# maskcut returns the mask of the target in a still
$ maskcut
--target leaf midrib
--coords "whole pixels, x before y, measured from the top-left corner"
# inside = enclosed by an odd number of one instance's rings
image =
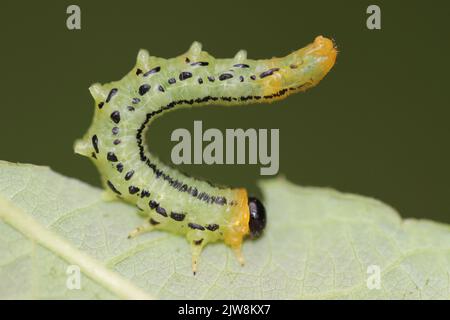
[[[103,264],[77,249],[71,244],[50,230],[45,228],[32,217],[28,215],[21,209],[16,207],[7,199],[0,197],[0,218],[33,242],[43,246],[69,263],[78,265],[83,273],[119,297],[126,299],[152,299],[152,297],[141,289],[137,287],[128,280],[116,273],[106,268]]]

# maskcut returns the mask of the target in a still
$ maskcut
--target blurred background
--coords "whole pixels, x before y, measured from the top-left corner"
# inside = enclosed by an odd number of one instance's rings
[[[396,208],[403,217],[415,217],[450,222],[449,77],[450,72],[448,15],[450,2],[402,1],[319,1],[185,1],[177,3],[166,1],[46,1],[34,2],[0,1],[1,61],[0,160],[46,165],[65,175],[75,177],[94,185],[100,185],[99,175],[89,159],[73,154],[73,141],[84,134],[90,123],[94,108],[88,89],[91,83],[118,80],[134,66],[138,49],[145,48],[154,56],[171,57],[184,53],[194,40],[201,41],[204,49],[216,57],[230,58],[240,49],[247,49],[249,58],[254,59],[285,55],[311,42],[318,34],[334,38],[340,50],[336,66],[318,87],[274,104],[229,108],[216,107],[180,110],[168,114],[154,123],[149,131],[149,145],[165,161],[170,163],[170,152],[175,143],[170,141],[170,133],[177,128],[192,129],[194,120],[202,120],[204,128],[280,128],[280,173],[296,184],[327,187],[377,198]],[[243,186],[258,195],[257,179],[268,179],[259,175],[259,165],[183,165],[180,169],[193,175],[230,186]],[[71,3],[81,7],[81,30],[68,30],[66,9]],[[367,30],[367,8],[372,3],[381,7],[381,30]]]

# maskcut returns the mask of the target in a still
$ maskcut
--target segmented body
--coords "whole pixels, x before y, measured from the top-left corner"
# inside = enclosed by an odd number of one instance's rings
[[[134,204],[142,211],[148,214],[148,221],[135,234],[155,228],[185,235],[193,247],[193,265],[194,271],[201,249],[208,243],[222,239],[239,253],[243,239],[249,232],[249,218],[248,197],[245,189],[220,188],[185,175],[161,162],[146,149],[145,132],[150,123],[167,111],[187,106],[198,106],[215,104],[232,105],[269,102],[283,98],[294,92],[302,91],[317,84],[328,72],[335,62],[336,50],[332,42],[324,37],[317,37],[313,43],[285,57],[265,60],[248,60],[245,51],[239,51],[233,59],[216,59],[202,50],[200,44],[195,41],[187,53],[171,59],[152,57],[144,50],[139,51],[136,67],[121,80],[103,85],[95,84],[89,88],[95,100],[95,112],[93,122],[83,139],[76,142],[75,151],[91,158],[99,170],[105,187],[110,195]]]

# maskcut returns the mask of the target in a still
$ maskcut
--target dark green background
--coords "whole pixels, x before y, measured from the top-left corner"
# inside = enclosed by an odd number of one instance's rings
[[[172,57],[187,50],[192,41],[199,40],[206,50],[217,57],[232,57],[238,49],[247,49],[249,58],[264,58],[283,55],[305,45],[321,34],[335,39],[340,51],[336,66],[319,86],[305,93],[271,105],[255,105],[231,109],[218,107],[180,110],[169,114],[155,123],[150,130],[152,148],[164,161],[169,161],[171,148],[170,133],[180,127],[192,128],[193,120],[203,120],[205,128],[280,128],[280,173],[296,183],[304,185],[325,186],[378,198],[398,209],[403,216],[427,218],[450,222],[449,80],[449,2],[439,1],[253,1],[128,1],[2,1],[0,5],[1,61],[1,94],[0,159],[46,165],[61,173],[99,185],[97,170],[86,158],[74,155],[72,146],[75,139],[81,137],[89,126],[94,106],[87,89],[91,83],[118,80],[134,66],[138,49],[147,48],[152,56]],[[259,177],[259,166],[192,166],[182,168],[189,173],[232,186],[244,186],[257,193],[256,181]],[[366,28],[366,7],[374,2],[382,8],[382,31],[371,31]],[[79,4],[82,11],[82,31],[69,31],[66,27],[66,9],[69,4]]]

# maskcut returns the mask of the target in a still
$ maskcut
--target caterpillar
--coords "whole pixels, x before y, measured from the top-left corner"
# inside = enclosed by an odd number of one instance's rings
[[[148,124],[168,111],[187,106],[201,106],[214,104],[231,105],[272,102],[315,86],[329,71],[335,63],[337,51],[333,41],[319,35],[312,43],[284,57],[265,60],[250,60],[243,49],[230,59],[216,59],[203,50],[200,43],[194,42],[186,53],[174,58],[166,59],[150,56],[146,50],[139,50],[136,66],[121,80],[102,85],[92,84],[89,89],[95,101],[95,110],[92,123],[84,137],[76,141],[74,147],[76,153],[90,157],[99,170],[102,183],[109,198],[119,198],[134,205],[147,217],[145,223],[131,232],[129,238],[156,229],[184,235],[190,243],[192,251],[192,272],[196,274],[199,257],[204,246],[211,242],[222,240],[233,249],[239,262],[244,264],[241,248],[244,237],[258,238],[266,226],[266,214],[263,204],[257,198],[249,197],[245,189],[220,187],[187,176],[162,162],[148,151],[144,138]]]

